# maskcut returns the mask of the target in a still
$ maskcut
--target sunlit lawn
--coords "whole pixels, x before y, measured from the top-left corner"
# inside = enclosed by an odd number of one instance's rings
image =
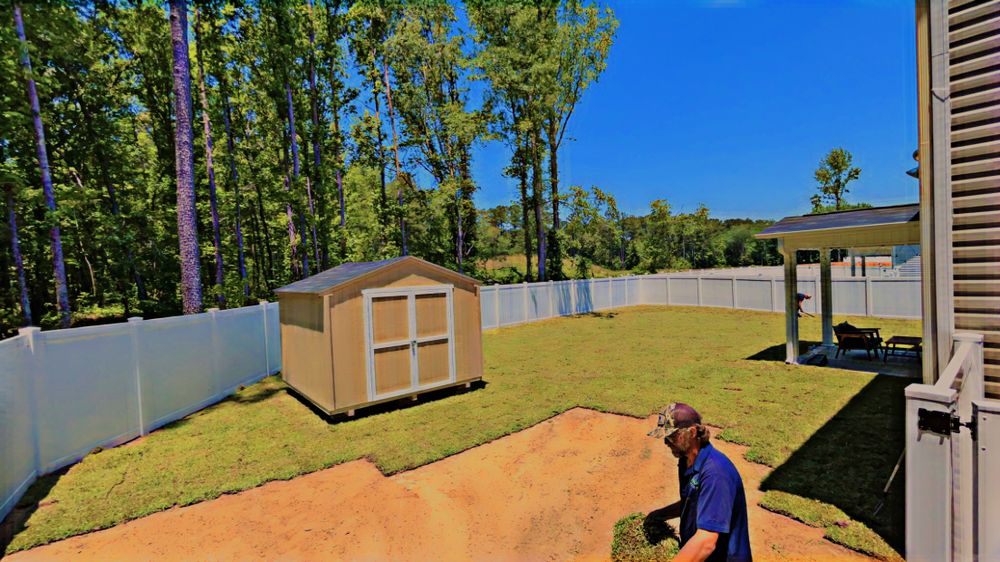
[[[774,466],[805,455],[784,478],[794,493],[810,495],[809,481],[827,494],[823,498],[855,517],[862,516],[869,504],[851,506],[840,503],[875,502],[900,450],[902,423],[895,420],[906,380],[814,367],[792,367],[776,361],[746,359],[783,342],[784,318],[779,314],[704,308],[668,307],[635,307],[604,314],[558,319],[485,333],[486,387],[466,393],[451,393],[404,408],[388,409],[352,420],[328,423],[287,391],[278,378],[269,378],[224,402],[193,415],[132,444],[91,455],[62,474],[38,482],[20,505],[37,507],[6,548],[11,551],[110,526],[176,505],[187,505],[278,479],[285,479],[365,456],[387,473],[413,468],[530,426],[576,405],[642,417],[671,400],[694,404],[710,423],[724,428],[720,437],[749,445],[748,459]],[[838,474],[830,474],[808,451],[826,455],[833,444],[815,441],[838,423],[849,424],[859,440],[854,447],[840,451]],[[843,407],[870,384],[884,404],[855,418]],[[858,324],[881,326],[884,336],[921,333],[915,321],[858,318]],[[895,543],[901,526],[901,510],[897,505],[868,522]],[[803,319],[802,339],[819,340],[819,319]],[[864,470],[850,470],[852,455],[863,460]]]

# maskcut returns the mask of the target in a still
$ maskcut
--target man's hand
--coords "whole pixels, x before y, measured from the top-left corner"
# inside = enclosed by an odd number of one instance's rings
[[[647,518],[665,521],[680,517],[682,508],[682,503],[679,501],[659,509],[653,511],[648,514]]]
[[[715,549],[718,537],[718,533],[707,531],[702,529],[698,529],[673,560],[675,562],[702,562],[708,558]]]

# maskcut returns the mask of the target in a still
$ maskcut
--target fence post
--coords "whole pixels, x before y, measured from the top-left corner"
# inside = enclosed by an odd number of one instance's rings
[[[41,362],[41,343],[38,337],[40,327],[31,326],[18,329],[18,334],[26,338],[32,359],[32,369],[24,375],[28,380],[29,402],[29,414],[31,418],[33,456],[35,477],[41,476],[41,469],[40,438],[38,408],[38,393],[36,381],[36,375],[44,370],[38,366]]]
[[[500,308],[500,303],[499,299],[500,289],[503,286],[498,284],[494,286],[494,309],[496,322],[496,326],[498,329],[501,325]]]
[[[613,309],[613,280],[612,276],[607,278],[608,286],[608,309]]]
[[[529,296],[529,292],[528,283],[525,281],[522,285],[523,315],[523,323],[527,323],[529,320],[528,311],[529,307],[528,304]]]
[[[548,284],[548,291],[549,309],[548,318],[554,317],[554,288],[553,281],[549,279]]]
[[[865,284],[865,316],[871,316],[873,311],[872,294],[872,289],[871,280],[868,276],[864,278]]]
[[[264,347],[265,355],[265,368],[264,377],[271,375],[269,356],[269,336],[268,332],[267,309],[268,301],[264,300],[259,300],[259,305],[261,309],[263,325]]]
[[[143,320],[143,317],[129,317],[127,320],[129,327],[130,335],[132,346],[134,378],[137,396],[138,423],[140,436],[144,436],[147,434],[145,424],[143,408],[143,396],[141,380],[141,374],[139,348],[139,335],[140,325]]]
[[[221,399],[223,390],[221,381],[222,377],[220,371],[218,358],[220,353],[219,345],[217,321],[217,313],[221,310],[217,307],[206,309],[210,316],[212,340],[212,364],[213,380],[216,399]]]
[[[669,276],[665,278],[666,288],[666,295],[665,304],[670,306],[671,302],[671,296],[670,283],[671,279]]]
[[[732,298],[733,306],[732,304],[733,309],[738,308],[737,301],[737,280],[735,276],[732,279]]]
[[[576,286],[576,280],[571,278],[570,283],[570,294],[571,308],[570,315],[574,315],[577,313],[576,294],[577,291]]]
[[[771,283],[770,299],[771,307],[771,311],[774,312],[777,310],[776,306],[777,298],[776,300],[775,295],[777,279],[773,277],[770,279]]]
[[[697,294],[697,306],[703,306],[702,289],[702,277],[699,275],[697,278],[697,288],[696,286]]]

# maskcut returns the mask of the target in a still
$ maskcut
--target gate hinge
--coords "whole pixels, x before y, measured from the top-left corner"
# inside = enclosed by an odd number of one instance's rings
[[[973,440],[977,440],[977,420],[973,417],[970,421],[962,422],[959,416],[953,414],[947,411],[933,411],[922,408],[918,409],[918,429],[922,431],[927,431],[941,435],[947,435],[951,433],[959,433],[962,427],[967,427],[970,431],[971,436]]]

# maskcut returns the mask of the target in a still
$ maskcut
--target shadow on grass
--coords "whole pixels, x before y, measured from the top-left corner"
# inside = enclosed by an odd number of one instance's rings
[[[25,494],[17,503],[14,508],[0,523],[0,558],[4,557],[7,547],[14,538],[26,528],[25,524],[36,511],[45,508],[49,503],[44,500],[60,479],[70,468],[68,467],[42,477],[37,480],[30,486]]]
[[[748,360],[773,361],[784,361],[786,358],[786,343],[781,343],[764,349],[746,358]],[[822,343],[820,341],[800,340],[799,345],[800,352],[804,352]]]
[[[904,420],[905,402],[903,389],[913,381],[890,376],[876,376],[784,463],[771,472],[760,485],[762,490],[777,490],[821,501],[838,507],[853,519],[867,525],[901,554],[904,546],[904,476],[902,468],[894,480],[884,508],[875,517],[873,513],[882,497],[882,491],[905,445]]]
[[[485,389],[488,385],[487,381],[480,380],[472,382],[470,388],[467,389],[462,385],[421,393],[414,399],[405,397],[369,406],[358,407],[353,417],[343,413],[330,415],[318,407],[291,387],[284,388],[279,390],[285,391],[313,413],[331,424],[337,424],[365,418],[390,412],[403,410],[419,406],[423,404],[469,392]]]

